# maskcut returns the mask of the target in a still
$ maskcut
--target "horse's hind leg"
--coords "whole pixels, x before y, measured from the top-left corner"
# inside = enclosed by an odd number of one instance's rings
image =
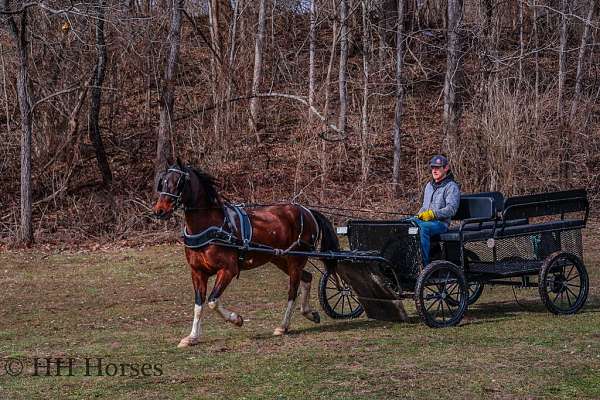
[[[209,308],[216,310],[221,317],[226,321],[238,326],[243,326],[243,318],[234,312],[229,310],[222,306],[219,300],[221,295],[236,274],[228,269],[221,269],[217,274],[214,287],[209,297],[208,304]]]
[[[183,347],[192,346],[198,344],[201,331],[201,322],[205,309],[204,302],[205,300],[208,276],[204,273],[198,272],[192,270],[192,278],[195,296],[194,316],[191,333],[186,337],[182,339],[178,345],[178,347]]]
[[[303,316],[311,321],[316,323],[320,323],[320,317],[319,313],[311,308],[309,303],[310,293],[311,286],[312,274],[307,271],[302,270],[301,274],[300,289],[300,309]]]

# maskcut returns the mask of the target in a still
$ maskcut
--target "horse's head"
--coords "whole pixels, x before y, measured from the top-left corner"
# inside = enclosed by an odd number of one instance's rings
[[[153,209],[154,215],[158,218],[163,219],[167,219],[171,217],[173,213],[182,203],[185,192],[189,185],[190,178],[190,174],[185,167],[181,166],[179,160],[176,164],[172,165],[159,175],[156,189],[159,195],[159,197]]]
[[[164,172],[160,174],[157,185],[157,190],[159,197],[153,209],[154,214],[157,218],[164,219],[170,218],[175,210],[181,206],[187,209],[210,207],[214,205],[220,206],[220,202],[218,194],[216,190],[216,180],[211,176],[188,166],[183,166],[178,159],[177,163],[167,168]]]

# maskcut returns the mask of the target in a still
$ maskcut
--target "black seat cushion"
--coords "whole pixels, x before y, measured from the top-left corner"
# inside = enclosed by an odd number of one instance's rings
[[[496,227],[496,237],[498,238],[522,235],[529,233],[535,233],[547,231],[566,229],[581,228],[585,226],[584,221],[575,219],[569,219],[536,224],[524,224],[501,227]],[[494,230],[488,227],[487,229],[463,231],[463,241],[476,241],[485,240],[494,237]],[[446,233],[439,235],[439,239],[443,241],[459,241],[460,239],[458,228],[453,228]]]

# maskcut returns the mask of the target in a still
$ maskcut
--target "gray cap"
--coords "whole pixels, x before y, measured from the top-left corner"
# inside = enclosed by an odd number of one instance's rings
[[[436,155],[430,160],[430,164],[428,164],[432,167],[443,167],[448,165],[448,159],[442,155]]]

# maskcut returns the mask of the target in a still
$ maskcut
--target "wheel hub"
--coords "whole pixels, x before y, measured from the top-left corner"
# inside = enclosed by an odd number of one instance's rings
[[[551,288],[552,292],[557,293],[562,293],[566,291],[567,289],[567,281],[563,274],[557,274],[559,275],[554,275],[554,278],[551,284]]]

